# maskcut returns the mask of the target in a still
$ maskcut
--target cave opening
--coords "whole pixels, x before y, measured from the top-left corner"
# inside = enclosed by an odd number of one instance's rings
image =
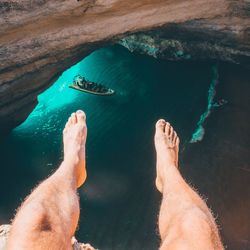
[[[110,249],[111,245],[118,249],[125,249],[127,237],[132,240],[133,249],[143,249],[143,242],[147,242],[147,249],[156,249],[159,243],[158,237],[155,232],[159,201],[159,196],[154,187],[154,151],[153,144],[154,122],[161,117],[168,119],[175,127],[182,139],[181,152],[184,152],[180,160],[185,165],[185,152],[189,150],[190,140],[202,113],[206,110],[208,103],[208,92],[213,78],[212,71],[214,64],[210,62],[170,62],[143,55],[134,54],[119,45],[114,45],[96,51],[63,73],[53,85],[38,97],[38,105],[25,122],[15,129],[6,140],[5,146],[1,150],[2,160],[10,166],[6,171],[4,179],[0,181],[2,188],[6,186],[8,178],[16,178],[16,185],[9,188],[9,193],[2,192],[0,216],[6,224],[14,213],[20,199],[25,197],[37,182],[49,175],[58,165],[62,158],[62,130],[69,115],[76,110],[81,109],[85,111],[87,116],[88,134],[87,150],[88,180],[84,188],[80,190],[82,212],[79,230],[76,235],[81,241],[88,242],[101,249]],[[76,74],[81,74],[88,79],[102,84],[115,90],[116,95],[108,97],[100,97],[79,92],[67,87]],[[203,172],[211,176],[216,173],[205,164],[196,172],[197,161],[189,173],[189,177],[199,177],[200,184],[204,179]],[[209,192],[204,188],[205,193],[216,192],[215,188],[208,184]],[[17,174],[13,176],[14,170]]]

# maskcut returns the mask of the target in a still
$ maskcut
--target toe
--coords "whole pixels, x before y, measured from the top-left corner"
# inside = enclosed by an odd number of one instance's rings
[[[177,137],[175,145],[178,146],[179,146],[180,140],[178,136]]]
[[[70,119],[69,119],[66,124],[64,130],[65,130],[69,127],[71,123]]]
[[[85,122],[86,118],[86,117],[85,113],[81,110],[79,110],[76,112],[77,122]]]
[[[164,123],[166,123],[164,119],[160,119],[156,122],[156,126],[161,126],[166,124]]]
[[[173,141],[174,137],[174,130],[172,126],[170,126],[169,134],[169,138]]]
[[[71,115],[68,119],[67,124],[66,122],[66,126],[68,126],[72,124],[72,122]]]
[[[75,124],[77,121],[76,113],[72,113],[70,119],[72,124]]]
[[[156,133],[164,133],[166,123],[164,119],[159,119],[156,123],[155,128],[156,126]]]
[[[168,138],[170,133],[171,127],[171,126],[169,122],[166,122],[165,133],[165,134]]]
[[[177,138],[177,134],[174,130],[173,135],[173,142],[175,145]]]

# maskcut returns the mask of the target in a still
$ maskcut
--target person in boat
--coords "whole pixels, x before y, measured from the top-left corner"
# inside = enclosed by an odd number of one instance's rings
[[[79,75],[77,75],[74,80],[74,84],[75,84],[81,88],[86,88],[86,84],[87,82],[85,78]]]
[[[77,76],[75,79],[75,81],[74,81],[76,85],[83,89],[90,90],[94,90],[94,89],[96,86],[97,85],[92,82],[88,81],[83,77],[81,76]]]
[[[36,250],[41,249],[48,249],[52,250],[63,249],[72,249],[71,240],[75,233],[78,223],[80,211],[77,189],[83,185],[87,176],[85,165],[85,147],[87,135],[86,117],[84,111],[78,111],[70,115],[63,132],[64,154],[64,160],[54,174],[53,174],[38,186],[25,200],[19,209],[13,221],[7,245],[7,250],[17,249],[21,250],[28,249]],[[158,190],[162,195],[162,201],[159,216],[159,229],[161,240],[161,250],[174,249],[220,250],[224,249],[219,236],[218,229],[212,214],[205,202],[199,195],[184,179],[180,173],[178,164],[179,138],[171,125],[162,118],[156,122],[154,140],[156,151],[156,178],[155,183]]]
[[[97,92],[104,92],[108,90],[103,86],[98,84],[96,84],[90,81],[87,81],[83,76],[79,75],[77,75],[74,80],[74,84],[75,84],[79,87],[83,89],[92,91]]]

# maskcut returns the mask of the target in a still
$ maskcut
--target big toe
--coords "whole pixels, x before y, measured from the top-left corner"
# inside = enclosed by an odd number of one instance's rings
[[[86,121],[86,115],[82,110],[78,110],[76,113],[77,122],[79,123],[83,123],[83,125]]]
[[[159,119],[156,123],[155,127],[156,131],[156,135],[164,135],[164,134],[166,123],[164,119]]]

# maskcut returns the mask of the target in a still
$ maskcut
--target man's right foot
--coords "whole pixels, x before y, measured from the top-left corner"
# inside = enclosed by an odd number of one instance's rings
[[[163,192],[164,178],[165,171],[170,167],[174,167],[178,168],[178,160],[179,142],[179,138],[173,128],[169,123],[162,119],[161,119],[157,121],[156,125],[155,138],[154,136],[155,145],[157,156],[157,162],[156,167],[157,171],[156,184],[157,189],[161,192]]]

